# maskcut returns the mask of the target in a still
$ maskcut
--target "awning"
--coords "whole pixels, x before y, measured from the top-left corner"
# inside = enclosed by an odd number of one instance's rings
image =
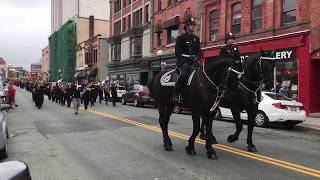
[[[178,27],[180,22],[179,20],[179,16],[175,16],[175,17],[169,19],[163,22],[163,28],[166,29],[170,28],[171,27]]]

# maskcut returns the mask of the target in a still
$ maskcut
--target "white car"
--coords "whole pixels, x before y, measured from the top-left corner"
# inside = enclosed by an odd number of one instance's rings
[[[303,108],[303,104],[287,97],[282,95],[270,92],[262,92],[262,100],[259,105],[257,114],[255,120],[255,125],[261,127],[268,127],[269,123],[280,123],[284,125],[288,128],[293,128],[297,124],[302,122],[306,120],[306,113]],[[216,118],[220,119],[223,117],[229,118],[233,118],[230,110],[225,108],[220,108],[220,114],[217,115]],[[247,113],[242,111],[241,115],[241,119],[247,120]]]
[[[0,159],[3,159],[7,157],[8,156],[7,152],[8,153],[7,143],[8,139],[8,124],[7,113],[7,109],[10,109],[11,107],[11,106],[7,104],[2,104],[0,101],[0,109],[1,107],[0,116]]]

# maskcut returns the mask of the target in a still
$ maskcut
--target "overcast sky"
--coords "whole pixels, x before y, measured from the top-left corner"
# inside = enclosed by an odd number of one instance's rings
[[[17,66],[22,66],[30,70],[30,63],[37,63],[41,58],[41,50],[48,45],[48,36],[50,35],[51,23],[51,4],[50,0],[0,0],[0,57],[2,57],[6,60],[7,64],[11,64]]]

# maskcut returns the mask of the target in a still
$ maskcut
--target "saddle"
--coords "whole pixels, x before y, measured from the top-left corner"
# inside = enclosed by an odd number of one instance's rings
[[[165,87],[174,87],[180,75],[180,70],[177,68],[174,69],[169,71],[162,75],[160,81],[161,85]],[[187,85],[188,87],[191,83],[194,75],[196,71],[196,69],[193,69],[188,79]]]

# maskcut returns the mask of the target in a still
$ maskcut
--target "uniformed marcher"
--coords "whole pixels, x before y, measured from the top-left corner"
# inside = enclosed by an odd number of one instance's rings
[[[232,57],[233,61],[232,62],[232,67],[233,71],[230,71],[228,78],[227,86],[229,90],[230,90],[233,92],[237,89],[238,85],[239,78],[241,74],[243,71],[242,60],[241,62],[240,52],[237,46],[234,44],[236,39],[235,40],[235,36],[230,32],[231,33],[226,34],[225,39],[225,43],[226,45],[222,48],[220,52],[220,56],[223,56]]]
[[[197,65],[201,55],[200,39],[194,33],[196,26],[196,24],[193,18],[194,17],[189,17],[184,22],[185,26],[184,27],[185,33],[184,33],[177,37],[176,42],[175,52],[177,59],[177,67],[180,71],[180,75],[176,83],[174,91],[173,100],[174,103],[177,103],[181,101],[180,94],[182,90],[182,89],[186,84],[189,76],[195,64],[196,65]]]

